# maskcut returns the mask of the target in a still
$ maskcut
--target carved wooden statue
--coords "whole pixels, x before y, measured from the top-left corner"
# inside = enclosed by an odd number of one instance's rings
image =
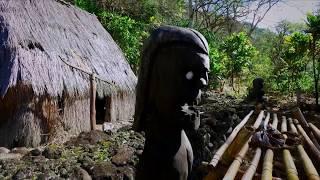
[[[143,52],[137,88],[136,105],[134,128],[137,131],[144,131],[146,138],[145,147],[137,169],[136,179],[149,179],[173,180],[178,179],[185,180],[190,173],[193,161],[193,154],[191,145],[185,133],[184,129],[189,128],[198,128],[200,123],[199,112],[193,108],[201,94],[200,89],[207,85],[208,81],[209,62],[208,53],[208,46],[204,37],[197,31],[190,29],[168,26],[164,26],[155,30],[145,44]]]

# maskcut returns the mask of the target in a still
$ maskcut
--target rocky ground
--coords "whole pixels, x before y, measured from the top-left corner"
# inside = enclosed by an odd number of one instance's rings
[[[95,131],[80,134],[77,138],[74,138],[62,145],[52,144],[45,147],[40,147],[32,149],[22,148],[15,148],[10,151],[2,148],[0,155],[0,179],[87,179],[133,179],[134,175],[134,167],[137,163],[138,159],[138,155],[142,153],[144,141],[144,137],[140,134],[133,131],[126,127],[124,127],[116,133],[109,135],[101,131]]]
[[[139,157],[143,152],[144,138],[143,134],[132,131],[130,126],[125,126],[114,132],[108,134],[101,131],[94,131],[87,133],[83,133],[63,144],[50,144],[36,148],[15,148],[10,150],[5,148],[0,148],[0,179],[134,179],[135,167],[138,161]],[[197,132],[187,132],[194,150],[194,172],[191,179],[201,179],[204,172],[201,166],[203,161],[210,161],[215,150],[221,146],[233,129],[240,121],[253,107],[252,105],[247,105],[236,99],[218,94],[213,92],[205,93],[201,108],[204,113],[202,116],[201,125]]]

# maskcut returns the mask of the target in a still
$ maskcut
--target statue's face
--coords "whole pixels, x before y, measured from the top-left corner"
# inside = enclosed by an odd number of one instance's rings
[[[168,114],[180,111],[181,107],[186,104],[190,105],[194,105],[201,94],[201,89],[206,86],[207,86],[208,82],[209,60],[208,55],[198,52],[188,47],[180,46],[175,46],[173,47],[167,47],[160,50],[156,56],[155,63],[153,66],[153,71],[151,79],[151,91],[150,97],[159,111],[163,114],[167,113]]]
[[[200,53],[196,53],[192,55],[187,59],[186,60],[182,73],[184,81],[183,82],[181,91],[183,92],[183,96],[180,103],[186,103],[189,105],[193,105],[197,103],[197,98],[198,100],[201,96],[201,89],[208,85],[208,73],[210,68],[209,67],[209,60],[208,55]]]

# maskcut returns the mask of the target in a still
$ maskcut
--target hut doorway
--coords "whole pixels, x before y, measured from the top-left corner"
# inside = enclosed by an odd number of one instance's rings
[[[96,124],[103,124],[105,122],[109,122],[111,117],[110,118],[111,112],[111,96],[107,96],[100,98],[96,94],[95,108],[96,106]]]

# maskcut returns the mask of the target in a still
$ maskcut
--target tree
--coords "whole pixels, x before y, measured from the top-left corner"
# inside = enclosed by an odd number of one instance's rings
[[[320,61],[320,41],[319,43],[320,37],[320,14],[315,14],[317,15],[311,14],[307,14],[307,24],[308,28],[306,31],[306,32],[311,34],[310,49],[310,54],[312,61],[313,66],[314,86],[315,95],[316,101],[316,105],[319,105],[319,86],[318,88],[319,81]]]
[[[221,48],[222,51],[224,55],[223,62],[224,60],[225,65],[226,73],[225,71],[226,76],[231,78],[231,83],[234,90],[234,78],[239,76],[243,69],[244,68],[249,66],[250,64],[250,60],[255,56],[257,52],[255,48],[251,43],[246,33],[242,32],[238,33],[234,33],[226,39]]]
[[[229,35],[233,32],[236,32],[242,30],[246,30],[249,36],[255,30],[258,24],[262,21],[265,16],[273,6],[280,2],[282,0],[193,0],[193,2],[189,1],[189,7],[193,4],[193,11],[191,14],[189,11],[189,17],[191,21],[193,21],[196,27],[202,29],[208,29],[215,32],[224,32]]]
[[[299,81],[297,81],[301,78],[306,66],[308,62],[308,60],[306,57],[308,50],[308,46],[310,38],[309,36],[304,33],[299,32],[295,32],[291,34],[284,37],[284,50],[282,59],[286,62],[286,66],[284,67],[288,73],[288,88],[290,93],[290,86],[294,91],[296,90],[300,90]]]

